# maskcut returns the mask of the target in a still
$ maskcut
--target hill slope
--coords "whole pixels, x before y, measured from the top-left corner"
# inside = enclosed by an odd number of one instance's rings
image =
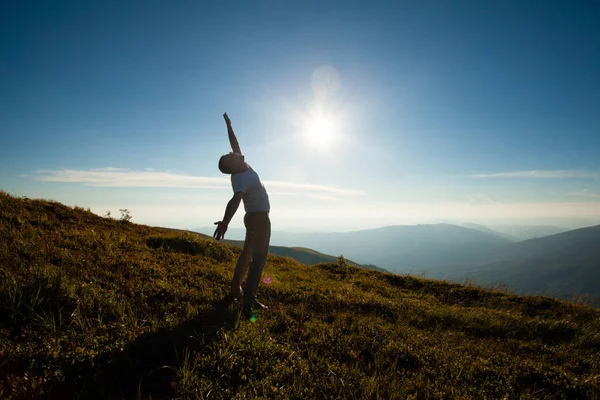
[[[485,283],[493,283],[502,282],[522,293],[537,293],[542,292],[548,295],[569,298],[575,295],[586,294],[600,298],[600,226],[583,228],[537,239],[532,239],[512,244],[502,251],[495,254],[491,254],[488,261],[467,272],[447,275],[460,279],[469,277]]]
[[[0,398],[129,398],[239,398],[350,398],[354,399],[453,398],[596,398],[600,393],[600,317],[597,309],[542,297],[522,297],[495,291],[356,268],[342,262],[306,266],[284,257],[270,256],[265,272],[271,283],[261,285],[261,300],[271,307],[249,320],[242,319],[237,305],[227,307],[219,301],[226,294],[239,249],[195,236],[101,218],[81,209],[73,209],[58,203],[14,198],[0,192]]]

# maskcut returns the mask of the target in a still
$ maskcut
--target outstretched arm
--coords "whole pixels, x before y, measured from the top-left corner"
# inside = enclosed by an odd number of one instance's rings
[[[232,149],[232,151],[236,153],[241,154],[241,150],[238,142],[232,127],[231,122],[229,118],[225,112],[223,116],[226,122],[228,131],[228,135],[229,139]]]
[[[233,197],[228,203],[226,209],[225,214],[222,221],[214,222],[217,227],[213,235],[213,237],[219,240],[223,238],[227,230],[229,222],[230,222],[236,212],[243,197],[244,193],[242,192],[235,192]]]

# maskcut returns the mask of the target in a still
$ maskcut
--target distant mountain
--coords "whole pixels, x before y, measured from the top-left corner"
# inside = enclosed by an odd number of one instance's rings
[[[465,265],[472,266],[486,259],[486,255],[512,242],[493,234],[449,224],[434,224],[432,225],[416,225],[394,226],[350,232],[324,233],[303,233],[273,232],[271,243],[278,245],[310,248],[323,253],[341,255],[361,264],[374,264],[393,272],[429,273],[456,268],[464,269]]]
[[[537,225],[533,226],[517,225],[493,225],[487,228],[490,228],[496,232],[516,238],[518,240],[525,240],[543,237],[565,232],[570,230],[567,228],[551,225]]]
[[[600,297],[600,225],[574,230],[541,238],[515,243],[489,256],[489,260],[467,271],[449,273],[445,277],[457,280],[468,278],[473,279],[477,282],[490,284],[503,283],[520,293],[542,293],[558,297],[569,298],[577,294],[587,294]]]
[[[492,229],[486,226],[478,224],[472,223],[463,223],[458,225],[464,227],[478,230],[482,232],[489,233],[503,238],[514,242],[517,241],[522,240],[522,239],[516,236],[506,234]]]
[[[600,297],[600,226],[584,228],[533,239],[514,242],[515,238],[481,225],[474,225],[470,228],[447,224],[433,224],[431,225],[395,226],[351,232],[327,233],[274,233],[272,243],[311,248],[320,252],[345,256],[361,264],[374,264],[394,273],[424,274],[429,277],[447,279],[462,282],[466,279],[483,284],[504,284],[513,290],[525,294],[540,293],[569,299],[576,294],[588,294]],[[514,226],[518,234],[539,234],[565,228],[547,226]]]

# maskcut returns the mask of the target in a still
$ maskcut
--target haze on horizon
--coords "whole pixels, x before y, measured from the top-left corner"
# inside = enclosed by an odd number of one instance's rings
[[[61,1],[30,6],[18,1],[4,7],[0,22],[0,86],[0,189],[15,195],[51,199],[117,216],[121,208],[130,209],[134,222],[189,229],[210,225],[221,218],[232,187],[216,167],[219,156],[229,151],[222,113],[229,113],[247,160],[263,179],[270,196],[274,230],[336,231],[444,221],[495,224],[551,224],[571,228],[600,224],[600,57],[599,5],[588,2],[494,2],[285,2],[265,1],[231,7],[225,4],[132,2],[128,3]],[[241,212],[232,225],[241,226]]]

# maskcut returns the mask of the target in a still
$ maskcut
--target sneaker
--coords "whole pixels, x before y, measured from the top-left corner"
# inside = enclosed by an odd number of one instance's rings
[[[258,300],[254,299],[252,300],[251,300],[250,304],[247,305],[248,308],[251,308],[255,310],[267,310],[268,308],[267,306],[259,302]]]
[[[227,305],[230,305],[236,303],[240,303],[242,300],[242,295],[236,296],[230,293],[224,298],[223,303]]]

